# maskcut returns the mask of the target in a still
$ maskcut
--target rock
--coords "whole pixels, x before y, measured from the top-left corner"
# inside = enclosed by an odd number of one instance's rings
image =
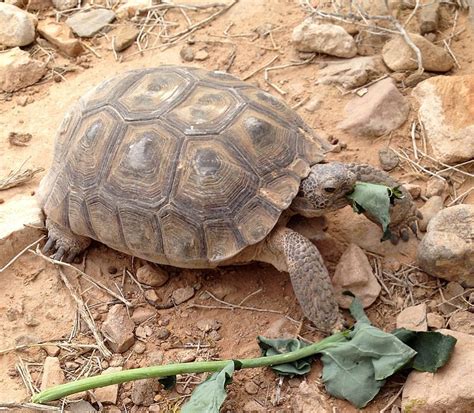
[[[53,5],[51,0],[28,0],[27,5],[27,10],[30,11],[43,11],[48,9],[52,7]]]
[[[119,26],[117,28],[112,30],[108,35],[113,38],[114,46],[116,52],[120,52],[126,49],[132,45],[136,39],[140,31],[132,24],[127,23]]]
[[[145,290],[144,295],[145,299],[150,302],[155,303],[159,302],[159,298],[155,290],[151,289],[148,290]]]
[[[104,404],[116,404],[117,400],[119,385],[115,383],[114,385],[104,386],[106,387],[97,388],[93,390],[95,399],[100,402]],[[118,372],[122,371],[122,367],[110,367],[106,369],[100,374],[105,374]]]
[[[430,198],[434,196],[442,196],[444,192],[447,188],[447,182],[438,178],[434,176],[433,176],[427,181],[426,190],[426,198]]]
[[[193,287],[186,287],[182,288],[179,288],[172,293],[172,300],[176,306],[183,303],[187,301],[193,297],[195,292]]]
[[[333,409],[327,400],[327,396],[324,395],[316,382],[312,382],[302,381],[295,395],[291,397],[291,401],[293,409],[292,411],[302,413],[331,412]]]
[[[435,313],[428,313],[426,317],[427,322],[427,326],[432,329],[437,330],[443,328],[445,324],[444,319],[444,317],[439,314]]]
[[[50,387],[65,383],[65,376],[63,371],[60,366],[60,360],[56,357],[51,357],[47,356],[45,360],[43,368],[43,373],[41,382],[41,386],[40,388],[42,391]]]
[[[24,248],[34,240],[39,238],[42,233],[38,230],[24,225],[29,225],[35,227],[43,227],[43,214],[34,197],[27,195],[18,194],[9,198],[6,202],[0,204],[0,267],[2,267],[8,262]]]
[[[20,48],[16,47],[15,48],[0,52],[0,91],[5,92],[13,92],[22,89],[35,83],[42,78],[46,71],[46,65],[42,62],[32,59],[28,52],[22,51]]]
[[[148,412],[151,413],[161,413],[164,411],[160,408],[162,407],[158,404],[153,404],[148,407]]]
[[[466,303],[464,300],[465,291],[463,287],[457,282],[453,281],[449,282],[443,290],[443,295],[444,299],[439,308],[442,313],[449,316],[454,312],[461,308],[462,309],[467,307]]]
[[[327,66],[319,71],[318,74],[317,84],[338,84],[347,89],[355,88],[361,86],[378,77],[386,71],[385,66],[380,56],[368,56],[364,57],[359,57],[348,60],[342,60],[339,62],[331,63]]]
[[[69,413],[96,413],[97,411],[90,403],[84,400],[79,400],[81,401],[69,403],[66,411]]]
[[[449,321],[449,325],[450,329],[456,331],[468,334],[474,335],[474,314],[470,312],[466,311],[458,311],[452,315]]]
[[[354,39],[342,27],[331,24],[322,24],[314,23],[307,19],[293,30],[292,39],[294,45],[299,52],[312,52],[323,53],[334,56],[348,58],[354,57],[357,53],[357,48]]]
[[[420,28],[420,33],[423,34],[437,31],[438,27],[439,17],[439,7],[440,5],[438,0],[426,0],[421,2],[421,6],[419,12],[417,16]]]
[[[163,351],[155,351],[147,354],[149,362],[148,365],[159,365],[163,364],[164,356],[164,355]]]
[[[442,210],[444,205],[443,198],[439,196],[433,196],[421,207],[419,209],[423,216],[423,218],[418,222],[418,226],[421,231],[425,232],[429,223],[432,218]]]
[[[253,412],[251,413],[258,412],[267,412],[267,408],[261,404],[254,400],[253,400],[246,402],[242,410],[244,413],[248,413]]]
[[[142,323],[157,314],[155,310],[153,308],[147,307],[137,307],[133,312],[131,316],[131,318],[134,322],[137,325]]]
[[[396,328],[403,328],[415,331],[428,331],[427,320],[427,311],[426,304],[423,303],[418,305],[405,308],[397,317],[396,324]]]
[[[33,42],[36,34],[35,27],[37,23],[36,17],[29,13],[13,5],[1,2],[0,5],[0,45],[8,47],[26,46]]]
[[[122,353],[129,349],[134,343],[134,331],[135,325],[128,315],[126,308],[122,305],[118,304],[111,307],[103,324],[101,329],[106,338],[108,339],[110,348],[117,353]]]
[[[419,185],[413,184],[404,184],[405,189],[409,192],[413,199],[417,199],[420,197],[421,193],[421,188]]]
[[[132,386],[131,399],[134,404],[137,405],[149,406],[154,403],[155,392],[159,390],[160,385],[157,379],[143,379],[141,380],[137,380],[132,382]]]
[[[245,392],[251,395],[253,395],[257,394],[259,390],[259,386],[257,385],[252,381],[247,381],[244,386]]]
[[[75,38],[70,28],[65,24],[57,22],[43,20],[38,25],[38,30],[39,34],[62,52],[71,57],[76,57],[84,52],[84,48],[78,39]]]
[[[194,55],[194,60],[199,61],[203,61],[207,59],[208,59],[209,55],[207,51],[203,49],[202,50],[198,50]]]
[[[154,287],[159,287],[163,285],[168,281],[169,277],[168,273],[160,267],[156,267],[149,264],[145,264],[137,270],[136,274],[138,281],[144,284]]]
[[[450,360],[440,369],[435,373],[412,371],[409,375],[403,389],[402,398],[402,411],[415,413],[420,412],[438,412],[461,413],[474,411],[474,380],[472,380],[474,353],[474,336],[463,333],[442,329],[439,333],[450,335],[456,338],[457,342]]]
[[[80,2],[79,0],[52,0],[55,9],[60,11],[72,9],[76,8]]]
[[[189,46],[183,46],[185,47],[181,48],[180,53],[181,58],[186,62],[190,62],[194,60],[195,53],[194,52],[193,48]]]
[[[154,5],[154,0],[126,0],[124,4],[117,8],[117,16],[122,19],[125,18],[133,17],[139,13],[143,10],[148,8]]]
[[[345,291],[350,291],[361,300],[364,308],[369,307],[377,298],[381,290],[381,288],[373,272],[369,262],[363,251],[356,244],[350,244],[342,256],[336,267],[334,276],[332,280],[337,300],[339,304],[342,308],[348,309],[352,301],[352,298],[342,294]]]
[[[66,24],[70,27],[75,34],[81,37],[92,37],[105,27],[115,19],[115,14],[113,11],[106,9],[88,9],[75,13],[66,20]]]
[[[169,330],[165,327],[158,327],[155,334],[156,338],[157,338],[161,340],[166,340],[170,335],[171,334]]]
[[[135,345],[133,349],[133,351],[137,354],[143,354],[146,350],[146,346],[144,342],[138,341]]]
[[[56,346],[52,345],[48,346],[43,346],[43,348],[49,356],[54,357],[58,356],[60,352],[60,348]]]
[[[382,169],[386,171],[390,171],[396,167],[399,163],[399,158],[397,154],[391,149],[387,147],[385,147],[379,150],[379,161],[382,168]]]
[[[419,245],[417,255],[417,261],[419,266],[426,272],[434,276],[446,279],[452,281],[464,282],[467,286],[474,286],[474,244],[472,240],[474,224],[474,205],[462,204],[447,208],[438,213],[430,222],[427,229],[427,233]]]
[[[196,323],[196,327],[203,332],[206,333],[212,330],[216,330],[220,329],[221,325],[222,324],[218,321],[213,319],[201,319]]]
[[[474,133],[474,107],[472,103],[474,98],[474,74],[460,76],[436,76],[422,82],[413,90],[413,94],[420,104],[419,115],[426,131],[427,140],[432,147],[434,155],[439,161],[450,164],[460,163],[474,158],[474,141],[472,137]]]
[[[391,70],[395,71],[416,70],[418,66],[415,53],[408,45],[401,36],[397,36],[384,45],[382,52],[382,56],[385,63]],[[437,46],[430,42],[421,35],[410,33],[409,35],[414,44],[419,48],[422,58],[422,64],[425,70],[435,72],[446,72],[453,68],[453,61],[449,54],[441,47]]]
[[[357,135],[362,135],[374,137],[378,137],[398,128],[406,121],[409,111],[410,106],[407,100],[397,89],[392,79],[387,78],[378,82],[370,87],[368,93],[361,97],[354,97],[346,106],[345,110],[347,114],[346,118],[337,127]]]
[[[312,113],[313,113],[319,109],[321,107],[322,103],[322,99],[318,96],[312,96],[309,101],[305,104],[304,108],[307,112]]]
[[[21,9],[25,7],[27,3],[27,0],[4,0],[5,4],[9,4],[17,7]]]

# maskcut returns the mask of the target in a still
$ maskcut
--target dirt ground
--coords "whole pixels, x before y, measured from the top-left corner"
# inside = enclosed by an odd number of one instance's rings
[[[205,359],[254,357],[259,355],[256,337],[272,331],[298,334],[311,341],[322,338],[306,322],[301,325],[287,319],[302,320],[302,314],[293,292],[289,277],[266,265],[254,264],[213,270],[191,270],[169,269],[172,276],[167,284],[155,291],[164,300],[179,287],[192,286],[197,290],[194,298],[172,309],[157,311],[155,316],[143,323],[153,334],[141,340],[147,345],[145,352],[138,354],[131,349],[124,354],[124,369],[149,365],[161,357],[164,363],[185,358]],[[55,65],[74,69],[64,74],[16,93],[0,96],[0,177],[5,176],[25,162],[27,166],[47,169],[51,161],[54,138],[66,108],[92,86],[109,77],[127,70],[169,64],[184,64],[179,53],[185,42],[166,49],[147,50],[140,56],[135,45],[121,54],[122,63],[115,60],[107,38],[98,36],[90,43],[98,56],[87,52],[88,59],[77,62],[55,54]],[[74,302],[53,266],[31,253],[24,253],[0,278],[0,403],[19,402],[29,399],[28,391],[14,366],[21,363],[29,372],[33,385],[39,387],[45,350],[39,346],[22,351],[5,351],[17,345],[55,341],[90,344],[94,341],[87,327],[81,322]],[[232,8],[192,35],[194,50],[205,50],[209,56],[205,61],[185,64],[226,71],[243,79],[275,57],[274,65],[300,60],[291,43],[291,31],[307,16],[298,2],[291,0],[240,0]],[[329,155],[330,159],[379,165],[378,150],[385,146],[411,148],[409,128],[417,113],[412,108],[409,120],[395,132],[377,139],[358,138],[336,129],[346,103],[352,97],[331,86],[315,85],[319,69],[335,58],[318,55],[310,64],[285,68],[270,72],[271,80],[287,93],[281,95],[266,82],[262,71],[254,74],[248,81],[287,101],[313,129],[347,144],[347,149]],[[412,271],[418,240],[414,238],[397,246],[379,242],[379,228],[347,208],[329,216],[328,239],[317,244],[331,273],[348,243],[355,241],[368,252],[372,263],[403,277],[411,276],[430,288],[415,288],[414,303],[439,299],[437,286],[444,284],[416,270]],[[280,380],[271,371],[263,369],[237,372],[223,411],[241,411],[247,402],[256,401],[268,411],[292,411],[293,399],[300,396],[298,386],[302,380],[317,384],[322,390],[319,361],[306,379]],[[149,307],[135,282],[123,273],[124,268],[134,272],[138,262],[95,242],[78,266],[110,288],[119,291],[137,306]],[[97,374],[111,364],[96,351],[64,345],[59,356],[69,381],[80,376]],[[402,287],[395,289],[395,299],[379,299],[367,312],[375,324],[388,330],[394,327],[396,316],[409,302]],[[465,16],[460,15],[456,27],[466,29],[452,40],[451,47],[461,67],[453,69],[450,74],[473,73],[472,51],[473,35],[465,21]],[[71,272],[73,278],[98,325],[104,320],[109,307],[115,299]],[[201,377],[180,377],[176,390],[159,392],[156,399],[164,411],[171,411],[183,401]],[[364,411],[377,412],[383,409],[402,386],[405,377],[400,376],[390,381],[376,398]],[[18,194],[34,194],[44,171],[27,184],[0,192],[0,199],[7,204]],[[413,176],[408,166],[403,164],[392,173],[403,182],[425,185],[427,176]],[[216,335],[205,334],[196,327],[196,322],[203,319],[217,320],[221,326]],[[10,132],[30,133],[33,137],[27,146],[12,146],[7,139]],[[130,411],[130,384],[120,386],[118,407],[123,411]],[[348,403],[326,396],[323,389],[322,394],[335,412],[357,412]],[[237,304],[246,298],[245,305],[273,312],[233,309],[212,299],[206,291],[227,302]],[[300,104],[315,95],[322,97],[322,107],[312,114]],[[256,29],[266,24],[273,24],[272,36],[257,36]],[[169,11],[167,19],[185,25],[184,16],[178,11]],[[165,326],[172,334],[165,340],[157,339],[155,332]],[[250,380],[259,386],[256,394],[250,394],[244,386]],[[205,12],[188,12],[195,22],[204,16]],[[417,107],[410,95],[411,88],[402,88],[401,92]],[[453,19],[447,21],[445,31],[451,31]],[[470,183],[464,183],[458,189],[459,194]],[[474,192],[464,202],[474,202]],[[26,96],[32,103],[20,105]],[[215,308],[192,307],[197,304]]]

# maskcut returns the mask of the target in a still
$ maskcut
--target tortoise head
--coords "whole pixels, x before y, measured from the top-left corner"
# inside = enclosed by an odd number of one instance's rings
[[[348,201],[345,196],[352,191],[356,182],[356,176],[344,164],[336,162],[323,163],[312,166],[309,176],[301,181],[299,193],[294,200],[291,207],[297,214],[307,217],[321,216],[328,212],[336,210],[348,205]]]

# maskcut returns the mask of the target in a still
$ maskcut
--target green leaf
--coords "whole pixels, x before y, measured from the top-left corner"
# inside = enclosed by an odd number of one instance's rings
[[[366,212],[377,220],[382,225],[383,233],[382,241],[390,238],[390,232],[389,228],[390,220],[390,204],[393,204],[395,198],[401,198],[402,195],[398,188],[390,188],[384,185],[362,182],[357,182],[353,191],[346,196],[352,203],[353,208],[355,212],[360,213]]]
[[[221,405],[222,405],[227,395],[225,388],[231,381],[235,368],[235,364],[233,360],[227,364],[222,370],[213,374],[205,381],[196,387],[191,396],[190,400],[185,404],[181,410],[182,413],[219,413]]]
[[[263,356],[272,356],[286,353],[298,350],[309,345],[310,344],[296,338],[288,339],[271,339],[259,336],[257,338]],[[314,356],[303,358],[290,363],[276,365],[271,367],[274,371],[281,375],[304,375],[309,373],[311,368],[311,363]]]
[[[338,345],[322,351],[323,373],[323,381],[328,392],[335,397],[346,399],[357,407],[362,408],[376,396],[388,377],[407,364],[417,353],[393,335],[385,332],[371,325],[364,311],[360,301],[355,297],[350,308],[351,313],[357,322],[350,335],[351,341],[338,343]]]
[[[454,349],[457,339],[451,336],[442,334],[438,332],[421,332],[408,330],[401,328],[394,331],[391,333],[417,352],[415,357],[412,362],[411,367],[419,371],[431,372],[434,373],[448,361]]]

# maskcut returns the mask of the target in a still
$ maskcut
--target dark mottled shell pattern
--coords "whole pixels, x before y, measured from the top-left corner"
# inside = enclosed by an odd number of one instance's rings
[[[228,74],[192,68],[164,66],[157,68],[126,72],[102,83],[84,96],[67,113],[58,133],[52,166],[40,185],[40,202],[49,219],[70,229],[73,233],[97,240],[117,250],[159,263],[185,267],[208,267],[230,258],[247,246],[257,243],[267,236],[297,193],[301,179],[308,175],[310,166],[322,159],[321,147],[305,132],[306,126],[297,114],[275,97]]]

